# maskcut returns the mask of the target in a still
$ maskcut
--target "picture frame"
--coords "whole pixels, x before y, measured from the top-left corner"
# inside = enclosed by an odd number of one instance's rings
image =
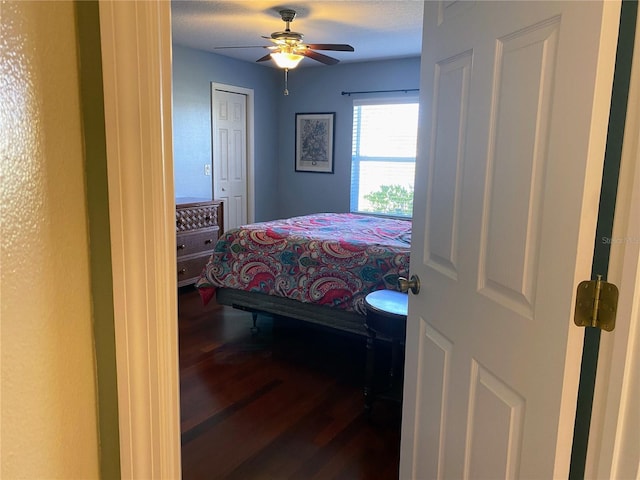
[[[334,134],[335,112],[327,113],[296,113],[295,130],[295,172],[334,173]]]

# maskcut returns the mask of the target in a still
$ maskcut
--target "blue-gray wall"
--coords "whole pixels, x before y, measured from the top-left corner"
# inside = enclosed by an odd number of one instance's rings
[[[204,164],[210,164],[212,159],[211,104],[211,83],[214,82],[254,89],[255,129],[255,151],[254,164],[256,181],[255,190],[256,199],[255,216],[257,221],[275,218],[277,214],[277,199],[274,193],[277,185],[278,143],[278,131],[277,114],[279,97],[275,94],[280,86],[278,72],[270,68],[173,44],[173,133],[175,192],[176,197],[195,197],[212,198],[212,177],[204,175]]]
[[[255,96],[255,165],[256,191],[255,220],[261,221],[320,212],[349,212],[352,115],[353,100],[367,95],[342,96],[341,91],[360,91],[419,88],[420,57],[392,60],[299,68],[289,72],[289,96],[283,96],[283,71],[227,58],[223,56],[173,45],[173,85],[175,190],[177,197],[211,197],[211,177],[204,175],[204,164],[211,162],[211,82],[223,83],[253,89]],[[334,174],[296,172],[294,164],[295,113],[336,112],[335,134]],[[381,94],[372,94],[367,97],[385,96]]]

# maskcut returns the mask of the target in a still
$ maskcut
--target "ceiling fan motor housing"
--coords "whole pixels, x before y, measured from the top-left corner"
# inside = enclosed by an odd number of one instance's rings
[[[284,9],[279,12],[281,16],[282,20],[288,23],[292,21],[295,17],[296,15],[296,11],[291,9]]]
[[[286,22],[286,27],[284,31],[275,32],[271,34],[271,38],[275,40],[283,41],[287,43],[293,44],[301,42],[303,38],[303,34],[296,32],[290,30],[290,22],[292,22],[296,15],[296,11],[291,9],[284,9],[279,12],[283,21]]]
[[[297,43],[302,41],[303,34],[295,32],[288,30],[285,31],[275,32],[271,34],[271,38],[275,40],[285,41],[291,43]]]

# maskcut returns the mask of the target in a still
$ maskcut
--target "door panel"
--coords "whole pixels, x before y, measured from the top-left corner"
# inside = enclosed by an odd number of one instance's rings
[[[530,319],[534,317],[535,287],[537,280],[537,265],[540,246],[540,230],[542,198],[546,161],[551,99],[559,24],[559,17],[549,20],[498,40],[493,84],[487,164],[488,178],[483,199],[484,207],[478,284],[480,293]]]
[[[453,279],[457,279],[457,266],[459,239],[460,218],[461,184],[464,158],[465,127],[468,121],[467,110],[472,56],[470,51],[440,62],[435,67],[434,108],[435,125],[434,159],[430,176],[432,180],[429,185],[428,225],[438,225],[438,228],[428,229],[428,241],[426,255],[428,265]]]
[[[400,478],[567,478],[583,333],[572,322],[574,286],[590,274],[620,7],[619,2],[482,2],[426,2],[421,77],[421,112],[415,189],[411,271],[422,279],[421,294],[410,296],[407,334]]]
[[[466,451],[465,472],[473,472],[473,478],[514,478],[518,476],[520,449],[522,442],[524,416],[526,401],[507,384],[479,364],[476,360],[472,360],[469,411],[467,422]]]
[[[417,393],[416,400],[421,407],[417,412],[416,417],[419,427],[416,432],[409,430],[403,426],[402,436],[403,448],[410,443],[415,444],[411,456],[415,464],[413,471],[418,472],[431,472],[431,477],[424,478],[441,478],[444,461],[445,428],[447,408],[451,401],[449,394],[449,386],[451,382],[451,364],[453,353],[453,343],[442,335],[425,321],[424,318],[419,318],[419,327],[420,349],[417,364]],[[416,433],[415,441],[407,439],[407,435]],[[412,385],[406,382],[405,398]]]

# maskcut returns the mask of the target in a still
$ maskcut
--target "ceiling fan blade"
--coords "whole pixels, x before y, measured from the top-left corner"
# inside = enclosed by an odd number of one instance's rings
[[[300,52],[299,53],[312,59],[327,65],[333,65],[339,63],[338,59],[319,53],[309,49],[307,49]]]
[[[350,51],[351,52],[355,50],[351,45],[343,44],[310,44],[307,45],[310,49],[319,50],[346,51]]]
[[[255,61],[257,62],[261,62],[269,60],[272,58],[270,53],[262,57]]]

